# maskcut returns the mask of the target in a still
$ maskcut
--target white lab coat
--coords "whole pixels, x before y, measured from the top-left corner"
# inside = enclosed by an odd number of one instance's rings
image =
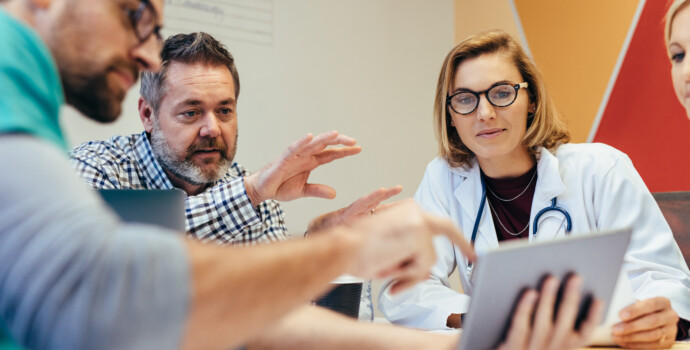
[[[557,197],[558,204],[571,214],[573,235],[629,227],[633,227],[633,234],[623,265],[637,299],[661,296],[669,298],[673,308],[681,318],[690,319],[690,273],[668,225],[655,201],[629,159],[624,153],[604,144],[565,144],[558,148],[555,155],[544,149],[540,152],[537,168],[537,182],[531,210],[530,225],[538,211],[550,205],[552,198]],[[391,322],[426,329],[445,329],[448,314],[466,312],[472,289],[467,280],[465,259],[446,237],[437,237],[434,242],[438,258],[428,280],[398,295],[391,296],[386,287],[379,296],[379,308]],[[452,168],[444,160],[437,158],[430,163],[414,198],[425,210],[449,218],[460,227],[469,242],[482,194],[479,166],[475,159],[460,168]],[[563,215],[550,210],[540,220],[536,237],[530,236],[529,240],[546,241],[565,235],[565,220]],[[479,255],[499,245],[489,209],[485,206],[475,242],[475,249]],[[466,296],[449,288],[449,277],[458,266]]]

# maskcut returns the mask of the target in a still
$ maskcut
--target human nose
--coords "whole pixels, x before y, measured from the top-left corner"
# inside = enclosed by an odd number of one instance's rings
[[[209,138],[214,138],[220,136],[220,128],[219,123],[216,117],[212,113],[208,113],[205,119],[204,124],[200,130],[200,137]]]
[[[478,101],[477,112],[477,117],[479,120],[494,119],[495,117],[495,111],[494,107],[488,100],[485,95],[481,94]]]
[[[143,71],[152,71],[157,72],[161,66],[161,59],[160,54],[162,49],[161,44],[156,35],[151,35],[147,40],[134,47],[132,50],[132,55],[136,62],[139,69]]]

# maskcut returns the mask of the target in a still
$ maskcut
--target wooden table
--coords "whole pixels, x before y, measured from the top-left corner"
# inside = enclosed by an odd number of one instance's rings
[[[672,348],[670,349],[684,350],[682,349],[690,350],[690,342],[688,341],[684,341],[682,342],[676,342]],[[604,350],[611,349],[615,349],[619,350],[622,348],[612,347],[586,347],[588,348],[583,348],[580,350],[589,349]]]

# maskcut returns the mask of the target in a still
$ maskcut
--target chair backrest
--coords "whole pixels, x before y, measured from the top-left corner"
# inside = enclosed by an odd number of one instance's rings
[[[652,193],[668,223],[688,265],[690,266],[690,192],[659,192],[657,193]]]

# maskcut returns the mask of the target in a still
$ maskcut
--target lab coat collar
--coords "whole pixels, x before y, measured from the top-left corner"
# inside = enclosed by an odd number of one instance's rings
[[[539,210],[551,205],[551,200],[565,192],[566,187],[560,176],[559,167],[559,162],[555,155],[544,148],[540,148],[537,154],[537,183],[532,205],[530,224],[530,233],[534,217]],[[463,225],[463,230],[467,231],[466,235],[469,241],[471,237],[472,230],[482,198],[482,190],[480,168],[475,157],[461,167],[449,167],[451,172],[463,178],[460,185],[456,187],[453,193],[463,210],[466,217],[470,219],[467,225]],[[488,205],[485,205],[475,243],[475,248],[482,251],[481,246],[496,247],[498,242],[493,221],[489,213]],[[529,234],[530,240],[534,238]]]
[[[452,172],[462,177],[462,182],[454,191],[454,196],[463,209],[466,218],[468,219],[462,228],[466,233],[467,240],[471,240],[472,231],[482,199],[482,189],[480,167],[475,157],[461,167],[451,168]],[[478,251],[483,251],[485,247],[494,247],[498,245],[498,241],[495,232],[493,221],[489,212],[488,204],[485,204],[484,209],[481,216],[476,239],[474,243],[475,247]]]
[[[561,178],[559,168],[559,161],[556,156],[544,148],[540,148],[538,155],[537,166],[537,175],[538,175],[535,194],[535,200],[533,200],[533,209],[536,200],[547,200],[550,206],[551,199],[560,195],[566,191],[566,187]]]
[[[539,153],[537,167],[538,178],[531,208],[529,234],[529,241],[540,240],[553,240],[556,236],[561,234],[560,224],[561,220],[546,220],[551,217],[558,217],[563,215],[553,211],[549,211],[542,216],[538,225],[538,231],[536,236],[532,234],[534,227],[534,221],[536,214],[544,208],[551,206],[551,202],[553,198],[557,197],[566,191],[566,187],[561,178],[559,168],[559,161],[556,156],[544,148],[541,148]]]

